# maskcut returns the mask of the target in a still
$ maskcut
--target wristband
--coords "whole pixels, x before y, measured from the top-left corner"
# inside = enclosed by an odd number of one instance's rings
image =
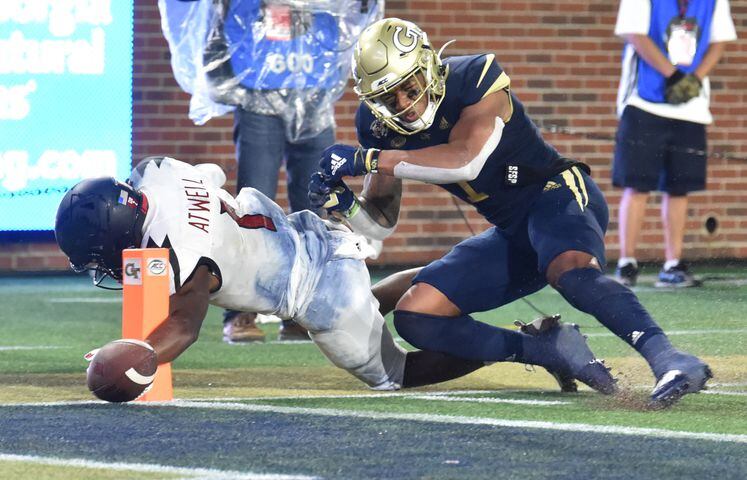
[[[353,218],[359,211],[361,207],[361,205],[357,199],[354,199],[353,202],[352,206],[347,211],[343,212],[342,212],[345,217],[349,219]]]
[[[378,166],[380,150],[375,148],[365,149],[365,167],[368,172],[373,173],[378,173]]]

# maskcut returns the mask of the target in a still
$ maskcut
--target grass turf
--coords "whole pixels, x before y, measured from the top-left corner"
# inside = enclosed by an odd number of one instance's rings
[[[484,392],[461,395],[463,402],[400,396],[373,397],[355,378],[331,366],[311,343],[294,344],[226,345],[221,340],[220,311],[211,307],[198,342],[173,364],[176,397],[204,399],[236,397],[251,405],[285,406],[290,408],[434,415],[643,428],[747,436],[747,423],[743,414],[747,406],[747,326],[743,318],[743,305],[747,304],[747,272],[740,270],[713,270],[704,288],[656,292],[645,282],[636,292],[676,345],[704,357],[714,369],[717,394],[690,395],[670,410],[653,412],[641,409],[653,380],[641,357],[589,317],[574,310],[549,288],[528,298],[537,308],[580,324],[596,354],[605,359],[631,393],[623,399],[608,399],[586,391],[578,395],[556,394],[553,380],[543,372],[528,372],[520,365],[498,364],[445,384],[414,390],[418,395],[438,391],[475,390]],[[414,478],[486,478],[495,473],[494,454],[501,454],[506,478],[576,477],[595,471],[614,478],[635,478],[615,470],[626,465],[621,453],[641,466],[639,478],[691,477],[718,470],[723,478],[740,478],[747,469],[745,444],[690,440],[659,439],[488,427],[422,424],[394,429],[387,421],[388,435],[373,435],[383,422],[369,419],[334,419],[333,423],[344,429],[345,437],[320,433],[324,419],[316,423],[303,416],[298,432],[283,428],[289,414],[185,410],[170,424],[161,420],[173,415],[165,408],[148,410],[147,418],[162,425],[163,445],[153,446],[149,462],[165,465],[202,466],[254,472],[299,473],[335,478]],[[50,416],[49,407],[10,407],[6,404],[91,399],[85,387],[85,352],[121,335],[119,294],[92,289],[87,279],[77,277],[0,278],[0,452],[111,460],[105,449],[83,448],[72,430],[75,422],[88,421],[94,430],[132,411],[108,405],[58,407],[63,417],[72,408],[78,414],[68,423],[49,424],[39,420]],[[191,435],[190,421],[217,415],[225,419],[214,435],[234,438],[242,417],[266,423],[279,441],[250,441],[243,451],[250,452],[251,463],[234,448],[196,455],[187,442],[179,442],[179,454],[160,455],[168,441]],[[70,466],[47,466],[0,460],[0,472],[19,478],[125,478],[121,471],[81,469],[70,475]],[[334,441],[343,439],[353,445],[369,440],[374,451],[391,442],[402,458],[386,460],[393,471],[366,459],[350,460],[363,452],[353,449],[353,456],[335,451]],[[530,320],[537,315],[525,302],[516,302],[496,311],[475,315],[481,320],[508,328],[515,319]],[[325,461],[283,462],[284,444],[304,450],[311,441]],[[473,398],[563,401],[557,405],[519,405],[478,401]],[[581,454],[570,443],[595,444],[587,453],[592,470],[580,468],[572,456]],[[8,428],[13,420],[24,427],[25,443],[18,443],[18,431]],[[454,450],[456,463],[447,463],[451,446],[458,442],[470,447]],[[171,473],[140,473],[141,478],[168,478]],[[116,461],[139,462],[139,456],[117,455]],[[263,325],[271,341],[276,335],[277,325]],[[153,430],[133,430],[131,443]],[[517,454],[497,444],[519,445]],[[407,441],[418,435],[425,435],[423,442]],[[554,462],[537,461],[538,452]],[[327,398],[341,395],[356,395],[352,398]],[[569,450],[566,454],[559,450],[559,442]],[[267,435],[264,430],[246,435]],[[677,458],[677,450],[688,454]]]

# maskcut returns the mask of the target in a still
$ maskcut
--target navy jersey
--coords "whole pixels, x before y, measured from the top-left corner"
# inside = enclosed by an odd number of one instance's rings
[[[499,228],[510,231],[525,217],[530,207],[542,192],[544,181],[557,173],[571,163],[561,157],[557,151],[543,140],[538,130],[527,115],[522,104],[510,91],[510,80],[495,60],[493,54],[452,57],[443,61],[448,67],[445,97],[438,109],[433,124],[427,130],[408,136],[403,136],[389,129],[375,117],[365,104],[361,104],[356,115],[356,126],[360,144],[365,148],[412,150],[447,143],[452,128],[459,118],[463,109],[478,102],[487,95],[502,91],[509,95],[513,108],[512,115],[505,125],[499,144],[490,155],[476,179],[472,181],[438,185],[461,199],[473,204],[481,215]]]

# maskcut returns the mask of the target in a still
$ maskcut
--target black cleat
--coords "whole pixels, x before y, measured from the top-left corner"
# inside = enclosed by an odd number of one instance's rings
[[[649,407],[654,408],[667,408],[675,403],[686,394],[696,393],[704,389],[707,381],[713,377],[711,370],[706,364],[696,357],[676,350],[665,353],[668,368],[658,378],[657,383],[652,392]]]
[[[616,381],[602,361],[597,359],[587,345],[586,338],[580,333],[578,325],[572,324],[562,324],[559,320],[559,315],[536,320],[530,324],[522,325],[522,331],[536,337],[540,343],[536,346],[537,350],[531,354],[537,365],[544,367],[555,377],[563,391],[577,391],[576,379],[599,392],[605,394],[613,394],[618,391]]]
[[[550,316],[546,316],[538,318],[529,323],[517,320],[513,323],[519,328],[521,332],[531,335],[536,336],[558,326],[561,316],[558,314]],[[572,376],[565,375],[547,368],[544,369],[557,381],[562,393],[577,393],[578,389],[578,385]]]

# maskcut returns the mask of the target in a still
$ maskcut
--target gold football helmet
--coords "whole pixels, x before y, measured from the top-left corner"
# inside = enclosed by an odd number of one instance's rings
[[[432,48],[425,33],[414,23],[396,18],[388,18],[377,21],[365,29],[359,39],[354,51],[353,76],[355,84],[354,89],[360,100],[368,106],[376,117],[393,130],[404,135],[410,135],[426,129],[432,125],[437,110],[445,95],[445,84],[448,73],[440,58],[440,52],[436,53]],[[401,111],[397,111],[397,99],[393,93],[400,87],[407,88],[406,92],[411,102],[410,106]],[[421,101],[428,101],[425,111],[414,120],[406,121],[414,107]]]

